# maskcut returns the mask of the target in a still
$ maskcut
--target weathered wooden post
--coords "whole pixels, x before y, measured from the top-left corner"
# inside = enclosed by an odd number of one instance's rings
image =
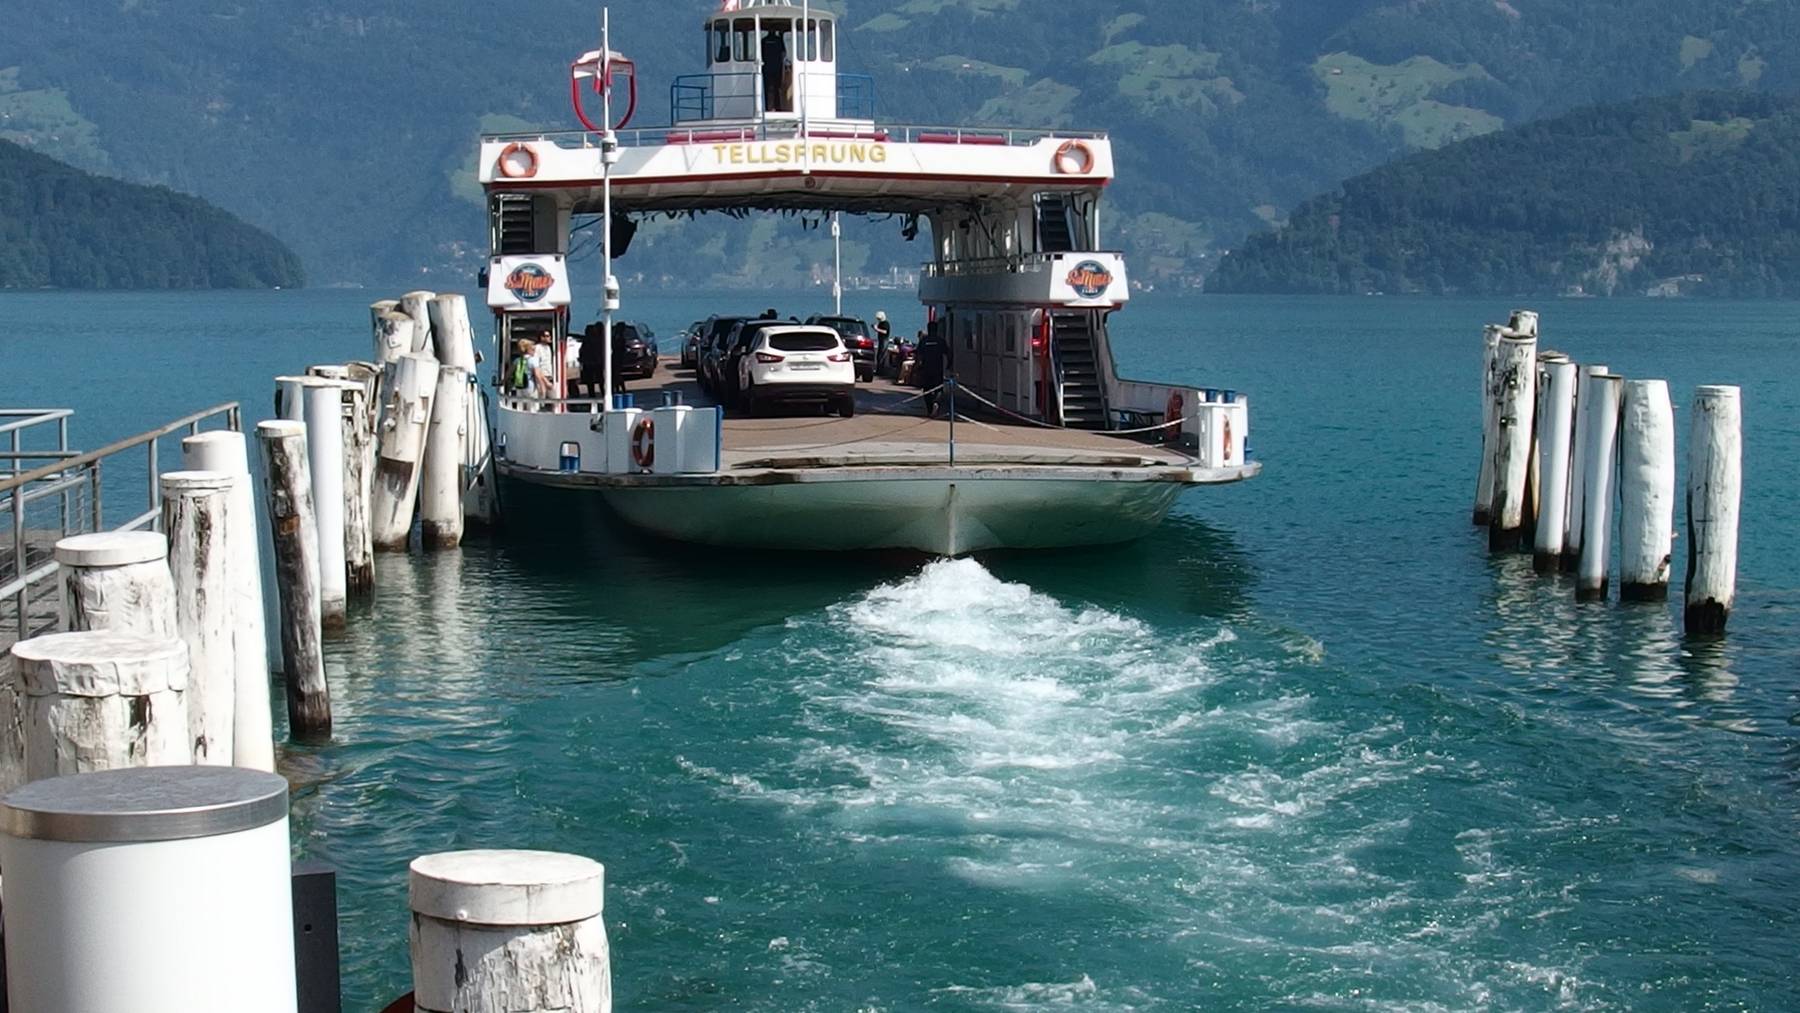
[[[187,707],[188,665],[186,644],[176,637],[158,637],[117,630],[92,630],[48,635],[16,643],[11,649],[17,685],[21,693],[26,781],[118,767],[191,764],[194,756]],[[11,902],[9,870],[7,906]]]
[[[223,472],[183,471],[161,475],[163,499],[162,522],[170,545],[169,564],[176,591],[177,629],[189,652],[187,708],[194,763],[228,766],[234,764],[236,657],[233,635],[234,595],[230,571],[233,550],[229,542],[234,476]]]
[[[184,467],[188,470],[226,472],[235,478],[231,493],[227,564],[232,603],[231,623],[234,664],[234,724],[232,754],[234,765],[272,772],[275,766],[269,689],[270,671],[266,631],[256,504],[249,469],[247,443],[244,433],[221,429],[191,436],[182,441]]]
[[[1606,596],[1611,549],[1610,534],[1615,486],[1617,435],[1623,378],[1613,375],[1591,376],[1588,392],[1588,444],[1585,459],[1587,474],[1585,478],[1583,537],[1576,589],[1577,601],[1604,600]]]
[[[342,495],[343,537],[347,593],[353,596],[365,595],[373,589],[373,541],[369,523],[370,495],[374,458],[374,418],[366,403],[368,384],[365,379],[349,378],[359,370],[355,363],[349,366],[311,367],[314,373],[324,370],[335,375],[315,379],[312,384],[334,388],[340,397],[343,441]],[[320,492],[315,488],[315,507]]]
[[[1486,527],[1490,524],[1494,493],[1494,465],[1497,436],[1496,415],[1498,373],[1497,369],[1498,341],[1504,329],[1498,325],[1485,325],[1483,335],[1483,350],[1481,384],[1482,428],[1481,457],[1477,488],[1472,516],[1474,526]]]
[[[1620,600],[1665,601],[1670,580],[1676,481],[1674,420],[1667,382],[1660,380],[1631,380],[1624,383],[1620,438]]]
[[[410,354],[399,361],[381,423],[371,516],[376,551],[405,551],[409,541],[439,369],[435,358]]]
[[[422,545],[428,549],[449,549],[459,547],[464,531],[464,485],[465,473],[466,401],[470,392],[468,373],[460,367],[445,365],[440,367],[431,409],[430,430],[424,451],[419,490],[419,510]]]
[[[275,556],[283,663],[290,726],[293,736],[300,739],[329,738],[331,727],[329,694],[323,667],[318,545],[313,509],[304,424],[285,421],[263,422],[256,427],[264,458],[268,510]]]
[[[375,340],[375,347],[379,350],[383,342],[383,328],[382,319],[386,314],[399,312],[399,300],[385,299],[373,302],[370,306],[370,318]]]
[[[435,356],[429,309],[430,302],[437,294],[433,292],[420,290],[405,293],[399,301],[398,311],[411,318],[414,324],[413,341],[408,353]]]
[[[1542,575],[1559,570],[1566,535],[1569,500],[1572,428],[1578,367],[1565,357],[1545,362],[1547,377],[1543,398],[1538,407],[1539,437],[1540,510],[1534,544],[1534,570]]]
[[[306,438],[314,515],[318,541],[320,605],[323,627],[329,630],[342,629],[347,621],[347,579],[345,545],[345,458],[342,397],[338,389],[327,382],[315,380],[304,389]]]
[[[408,354],[412,354],[417,326],[412,317],[400,311],[396,302],[392,309],[377,315],[375,319],[375,361],[384,369]]]
[[[1688,564],[1686,577],[1684,623],[1689,635],[1716,635],[1724,633],[1734,601],[1742,482],[1742,426],[1740,387],[1709,385],[1697,388],[1694,404],[1687,493],[1688,533]]]
[[[465,297],[459,294],[441,294],[430,299],[427,306],[433,341],[434,354],[442,365],[459,367],[472,374],[478,365],[474,347],[473,334]]]
[[[297,421],[304,421],[304,389],[313,378],[302,375],[276,376],[275,418]]]
[[[166,766],[80,774],[35,782],[0,801],[0,862],[5,868],[6,957],[12,1009],[34,1013],[248,1013],[295,1013],[297,1000],[286,780],[266,772],[228,768]]]
[[[1586,409],[1592,378],[1610,374],[1606,365],[1586,365],[1578,368],[1570,473],[1570,487],[1567,528],[1565,532],[1563,566],[1564,573],[1578,570],[1585,519],[1585,498],[1587,475],[1588,429],[1589,421]]]
[[[133,531],[99,533],[71,536],[57,541],[52,554],[60,567],[62,594],[62,626],[69,631],[112,629],[164,638],[176,637],[175,590],[167,562],[168,544],[162,533]]]
[[[1536,384],[1536,337],[1508,332],[1501,336],[1497,351],[1496,439],[1494,465],[1495,490],[1490,525],[1490,549],[1494,551],[1513,551],[1519,548],[1525,521],[1525,511]]]
[[[600,864],[580,856],[534,851],[467,851],[423,856],[411,864],[409,876],[410,942],[417,1011],[430,1013],[610,1013],[612,1002],[609,948],[602,918],[604,869]]]

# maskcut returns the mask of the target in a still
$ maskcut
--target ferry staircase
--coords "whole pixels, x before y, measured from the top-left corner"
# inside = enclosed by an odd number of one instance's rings
[[[1070,210],[1066,198],[1060,194],[1038,194],[1036,207],[1039,247],[1041,251],[1047,253],[1070,252],[1075,250],[1074,236],[1070,224]]]
[[[495,249],[499,255],[529,254],[535,252],[534,204],[530,195],[501,194],[496,197],[496,236]]]
[[[1096,431],[1109,429],[1104,385],[1100,375],[1092,316],[1085,312],[1052,312],[1053,351],[1060,381],[1062,423],[1069,428]]]

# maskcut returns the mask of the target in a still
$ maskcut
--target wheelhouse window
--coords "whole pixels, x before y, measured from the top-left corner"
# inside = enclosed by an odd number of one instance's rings
[[[708,31],[708,63],[726,63],[732,60],[732,40],[729,21],[719,20],[712,25]]]
[[[754,19],[744,18],[734,21],[732,30],[734,57],[737,62],[754,62],[756,58],[756,24]]]

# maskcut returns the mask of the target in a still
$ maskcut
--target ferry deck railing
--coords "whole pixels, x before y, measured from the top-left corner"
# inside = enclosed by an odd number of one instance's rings
[[[1049,139],[1068,140],[1106,140],[1107,132],[1062,129],[903,124],[882,124],[870,122],[828,123],[813,121],[807,128],[807,138],[877,141],[891,143],[925,143],[1027,146]],[[632,128],[615,132],[620,146],[642,147],[678,144],[791,140],[800,136],[802,127],[798,119],[692,122],[668,126]],[[563,149],[599,149],[602,135],[586,131],[543,131],[488,134],[481,139],[487,143],[529,142],[550,144]]]
[[[65,410],[0,412],[0,433],[11,436],[4,469],[0,469],[0,523],[6,524],[0,545],[0,651],[16,640],[25,640],[57,624],[57,595],[44,593],[59,571],[53,555],[54,542],[70,535],[112,530],[156,530],[161,521],[161,440],[174,434],[193,435],[218,419],[230,430],[241,430],[241,410],[235,401],[197,412],[90,452],[78,453],[67,447],[67,424],[72,412]],[[144,452],[144,510],[125,517],[109,516],[103,477],[120,469],[103,466],[137,450]],[[45,450],[22,449],[19,437],[33,427],[54,424],[58,427],[57,447]],[[49,461],[25,468],[30,461]]]
[[[765,95],[762,75],[754,72],[680,75],[670,84],[670,120],[675,125],[714,120],[718,99],[752,104],[757,109],[765,109]],[[836,77],[836,115],[839,119],[872,121],[875,117],[876,99],[874,79],[868,75],[838,73]],[[720,81],[732,81],[749,87],[733,90],[732,94],[720,96],[714,86]]]
[[[1090,257],[1097,253],[1120,255],[1119,251],[1079,251],[1022,252],[1003,256],[959,259],[921,264],[920,269],[923,278],[986,275],[1006,273],[1038,273],[1048,269],[1060,258],[1077,257]]]

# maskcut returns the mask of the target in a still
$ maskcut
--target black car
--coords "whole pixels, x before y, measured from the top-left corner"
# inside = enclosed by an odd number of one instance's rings
[[[697,369],[699,362],[699,352],[701,340],[704,335],[705,321],[695,321],[681,336],[680,366],[684,368]]]
[[[707,393],[717,395],[722,374],[718,373],[719,357],[725,350],[725,344],[735,326],[749,318],[741,316],[715,316],[706,321],[697,352],[697,372],[700,385]]]
[[[654,376],[658,363],[659,352],[653,334],[648,327],[630,321],[614,321],[612,326],[613,366],[615,385],[624,380],[650,378]],[[601,384],[603,371],[604,324],[596,321],[585,328],[579,356],[581,384],[596,391]]]
[[[868,324],[860,318],[831,315],[814,315],[804,322],[809,325],[820,325],[832,328],[839,334],[852,358],[857,379],[865,382],[873,379],[876,371],[876,340]]]

